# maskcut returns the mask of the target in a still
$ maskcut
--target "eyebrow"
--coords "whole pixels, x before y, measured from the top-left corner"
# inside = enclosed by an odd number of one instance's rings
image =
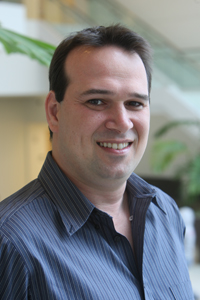
[[[131,93],[127,95],[134,98],[138,98],[144,100],[149,101],[149,95],[137,93]]]
[[[110,90],[98,89],[90,89],[86,91],[81,94],[81,96],[89,95],[94,94],[103,94],[110,95],[114,95],[114,92],[108,91]]]
[[[90,89],[86,91],[81,94],[81,96],[85,96],[95,94],[112,95],[116,94],[115,93],[111,91],[102,89]],[[128,96],[132,98],[138,98],[144,100],[149,101],[149,96],[145,94],[135,93],[129,93]]]

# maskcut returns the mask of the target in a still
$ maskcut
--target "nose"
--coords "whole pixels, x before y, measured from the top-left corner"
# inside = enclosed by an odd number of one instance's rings
[[[130,118],[130,111],[129,111],[123,106],[119,106],[121,107],[117,107],[110,109],[110,112],[105,124],[106,128],[110,130],[114,130],[120,132],[120,133],[124,133],[131,129],[134,126],[132,121]]]

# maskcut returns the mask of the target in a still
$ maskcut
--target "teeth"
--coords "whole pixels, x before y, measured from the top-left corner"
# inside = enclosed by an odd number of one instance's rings
[[[118,143],[107,143],[103,142],[105,143],[100,143],[100,146],[110,148],[117,150],[117,149],[120,150],[127,147],[129,144],[130,143],[122,143],[116,144]]]

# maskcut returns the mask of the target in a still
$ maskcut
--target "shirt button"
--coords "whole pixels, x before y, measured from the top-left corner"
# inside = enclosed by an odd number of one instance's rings
[[[114,238],[114,240],[116,243],[120,241],[121,239],[122,238],[118,235],[117,234]]]
[[[132,221],[133,220],[133,216],[132,215],[129,217],[129,221]]]

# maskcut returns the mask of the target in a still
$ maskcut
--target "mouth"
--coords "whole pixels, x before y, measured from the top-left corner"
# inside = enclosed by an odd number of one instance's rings
[[[98,142],[97,144],[102,147],[107,148],[111,148],[115,150],[121,150],[125,148],[126,148],[132,144],[132,142],[118,143],[110,143],[102,142]]]

